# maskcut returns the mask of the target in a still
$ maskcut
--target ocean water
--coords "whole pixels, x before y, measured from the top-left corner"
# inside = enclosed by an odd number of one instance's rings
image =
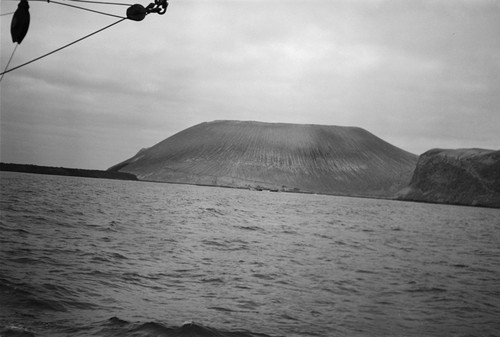
[[[492,209],[315,195],[263,192],[183,185],[107,180],[0,172],[0,336],[451,336],[500,336],[500,209]]]

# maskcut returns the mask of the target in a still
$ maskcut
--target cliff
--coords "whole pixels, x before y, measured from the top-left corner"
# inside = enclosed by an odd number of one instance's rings
[[[479,206],[494,207],[500,208],[500,151],[477,149],[464,149],[450,150],[434,149],[426,152],[420,156],[415,171],[408,188],[404,189],[399,195],[399,199],[405,200]]]
[[[214,121],[193,126],[178,133],[147,149],[143,149],[133,157],[110,168],[109,171],[133,173],[141,180],[253,188],[262,188],[335,194],[389,197],[408,184],[417,160],[417,156],[402,150],[386,142],[361,128],[350,127],[233,121]]]

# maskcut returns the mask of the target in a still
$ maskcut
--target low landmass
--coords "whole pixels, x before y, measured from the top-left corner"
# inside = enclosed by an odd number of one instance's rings
[[[479,206],[500,208],[500,151],[480,149],[457,149],[453,150],[433,149],[426,152],[419,157],[413,176],[408,187],[402,190],[399,194],[398,199],[414,201],[464,205]]]
[[[70,176],[110,179],[129,180],[138,180],[134,174],[122,172],[118,172],[98,170],[91,170],[70,168],[41,166],[36,165],[24,164],[0,163],[0,171],[7,171],[29,173],[53,175]]]
[[[123,172],[135,174],[139,180],[255,189],[260,190],[302,192],[371,197],[389,197],[408,185],[419,157],[390,144],[361,128],[353,127],[254,122],[250,121],[214,121],[199,124],[182,131],[149,148],[140,150],[136,155],[110,168],[109,172]]]

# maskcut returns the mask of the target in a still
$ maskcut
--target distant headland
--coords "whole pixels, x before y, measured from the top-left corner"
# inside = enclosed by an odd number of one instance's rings
[[[0,171],[5,171],[29,173],[51,175],[72,176],[92,178],[110,179],[127,180],[138,180],[136,176],[130,173],[105,171],[99,170],[91,170],[71,168],[42,166],[26,164],[0,163]]]
[[[402,200],[477,206],[500,208],[500,151],[471,148],[469,149],[432,149],[422,154],[419,158],[412,178],[408,187],[399,192],[398,198]]]

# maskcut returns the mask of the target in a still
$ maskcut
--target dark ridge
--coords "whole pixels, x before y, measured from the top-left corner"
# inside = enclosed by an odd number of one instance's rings
[[[385,197],[391,196],[408,184],[417,160],[417,156],[395,147],[361,128],[318,125],[306,125],[241,121],[215,121],[199,124],[184,130],[147,149],[143,149],[133,157],[110,168],[110,172],[125,172],[134,174],[141,180],[259,189],[349,195]]]
[[[24,164],[0,163],[0,171],[6,171],[28,173],[52,175],[71,176],[94,178],[96,178],[126,180],[138,180],[136,176],[130,173],[96,170],[91,170],[57,167],[51,167],[34,165]]]
[[[432,149],[422,154],[419,158],[415,171],[408,187],[399,193],[398,199],[404,200],[451,204],[489,207],[500,208],[500,151],[480,149],[458,149],[454,150]]]

